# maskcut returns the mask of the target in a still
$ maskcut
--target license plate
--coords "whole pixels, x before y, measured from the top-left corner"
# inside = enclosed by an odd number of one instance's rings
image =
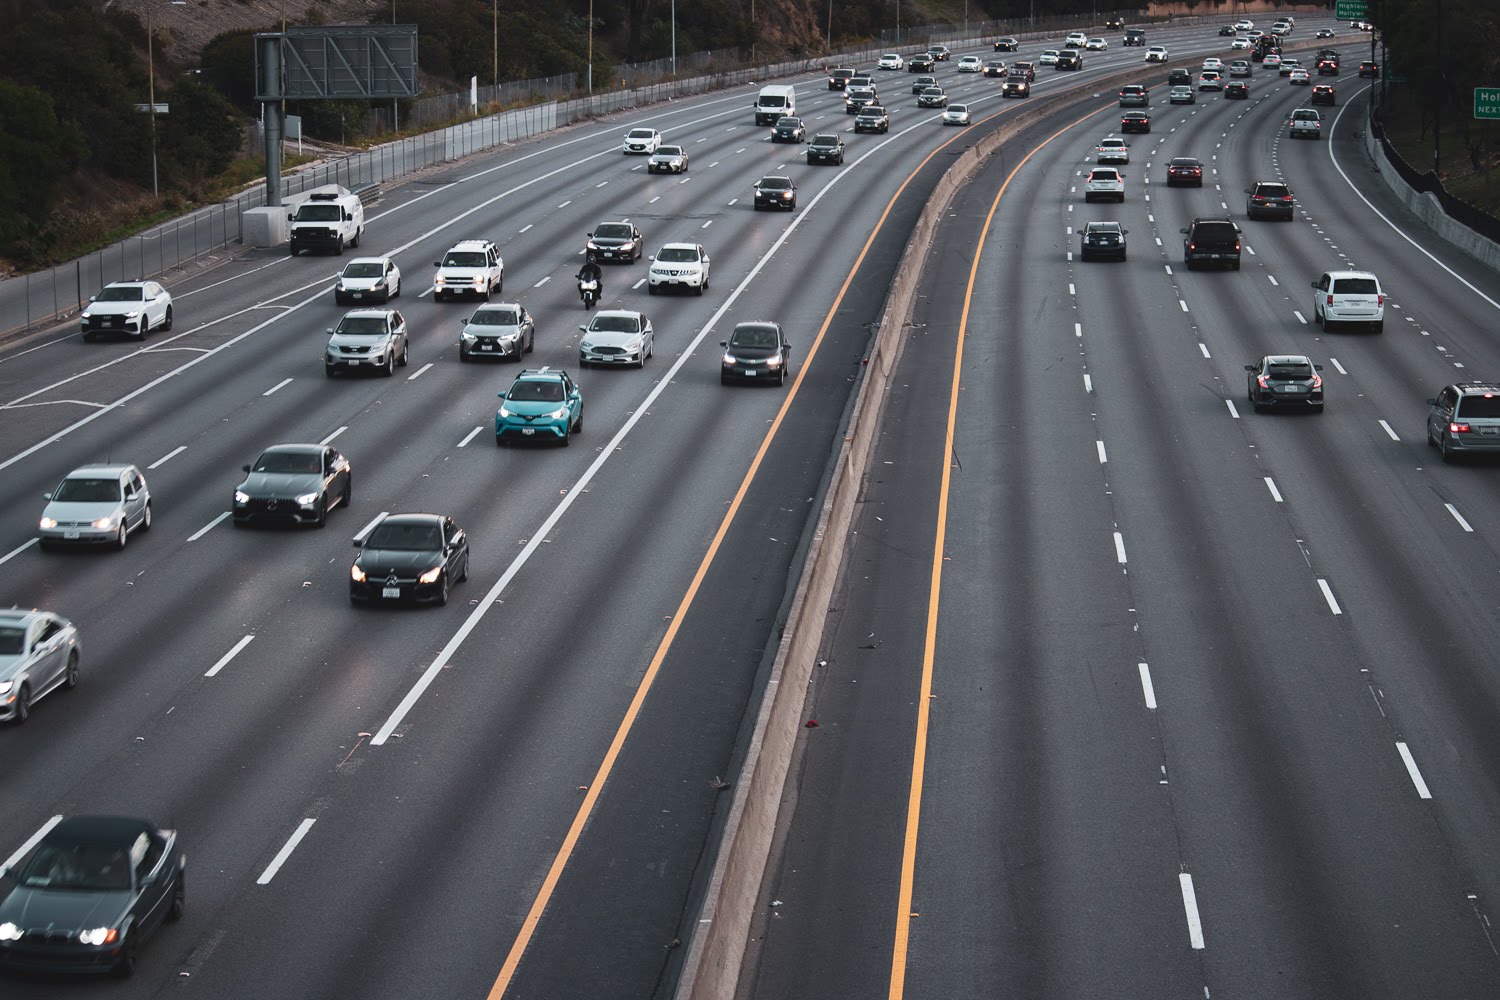
[[[356,366],[362,363],[357,359],[348,359],[346,363],[352,366]]]
[[[381,593],[382,598],[400,598],[400,587],[383,587]]]
[[[362,298],[363,294],[362,292],[354,292],[351,296],[356,299]]]
[[[744,373],[747,377],[754,377],[759,373],[755,370],[746,369]]]
[[[534,435],[536,429],[528,427],[521,429],[523,436],[527,436]]]
[[[1301,386],[1287,385],[1277,386],[1275,391],[1286,394],[1300,393],[1304,391]]]
[[[493,351],[495,348],[493,344],[481,344],[478,348],[482,351]]]
[[[1481,435],[1492,436],[1500,434],[1500,427],[1481,427],[1480,430]]]
[[[64,530],[63,538],[71,540],[75,540],[79,538],[81,533],[76,529]]]

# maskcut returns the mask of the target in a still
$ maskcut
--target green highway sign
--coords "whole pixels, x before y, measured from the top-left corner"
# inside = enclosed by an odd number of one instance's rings
[[[1365,20],[1368,15],[1368,0],[1336,0],[1335,9],[1335,17],[1340,20]]]
[[[1474,88],[1474,118],[1479,119],[1495,119],[1500,120],[1500,87],[1492,87],[1488,88]]]

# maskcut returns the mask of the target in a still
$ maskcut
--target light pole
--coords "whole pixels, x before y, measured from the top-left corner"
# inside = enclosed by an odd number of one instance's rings
[[[671,27],[671,59],[672,73],[675,78],[677,72],[676,26],[675,13],[675,0],[672,0],[670,9]]]
[[[492,84],[495,88],[494,99],[499,100],[498,81],[498,0],[493,0],[492,7]]]
[[[832,36],[833,0],[829,0],[827,30],[827,47],[831,53],[833,47]]]
[[[152,158],[153,197],[159,197],[157,158],[156,115],[156,104],[154,100],[154,37],[152,27],[152,12],[156,6],[167,5],[186,5],[187,0],[164,0],[160,3],[153,3],[147,6],[146,28],[148,37],[148,108],[150,119],[150,131]]]
[[[594,27],[593,0],[589,1],[588,27],[587,64],[586,74],[588,94],[592,95],[592,56]]]

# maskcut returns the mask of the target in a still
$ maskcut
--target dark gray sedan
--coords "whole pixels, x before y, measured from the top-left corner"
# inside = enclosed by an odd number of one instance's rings
[[[235,490],[233,500],[233,519],[236,526],[258,523],[307,524],[322,527],[334,506],[347,506],[352,497],[352,475],[349,461],[333,447],[317,444],[281,444],[267,448],[253,464],[243,466],[246,476]]]
[[[3,879],[10,892],[0,902],[0,968],[40,972],[110,972],[127,977],[135,971],[139,947],[165,922],[182,918],[185,898],[185,858],[176,831],[161,829],[139,818],[77,816],[58,821]]]

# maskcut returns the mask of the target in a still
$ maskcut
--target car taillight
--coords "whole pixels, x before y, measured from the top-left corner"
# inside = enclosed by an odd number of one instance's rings
[[[1257,383],[1262,388],[1270,388],[1269,380],[1266,375],[1262,374],[1262,375],[1257,376]]]
[[[1326,296],[1326,300],[1325,305],[1334,305],[1334,297],[1331,293]]]
[[[1234,248],[1236,252],[1240,252],[1241,248],[1240,242],[1237,240]]]
[[[1377,296],[1377,305],[1383,306],[1385,297],[1383,293],[1379,293]]]
[[[1466,423],[1450,422],[1448,429],[1450,433],[1470,433],[1470,426]]]
[[[1289,195],[1281,197],[1284,202],[1290,202],[1293,200],[1292,196]]]
[[[1314,374],[1312,378],[1312,389],[1321,389],[1323,382],[1321,376]]]

